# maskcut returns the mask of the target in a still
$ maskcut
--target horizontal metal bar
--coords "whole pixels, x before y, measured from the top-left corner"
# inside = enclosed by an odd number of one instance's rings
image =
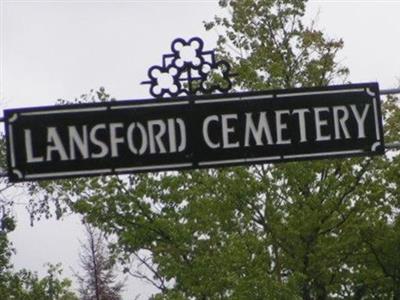
[[[380,94],[383,95],[399,94],[400,94],[400,88],[396,88],[392,89],[388,89],[380,90]]]
[[[385,144],[385,148],[388,149],[400,149],[400,142],[395,142],[391,143]]]

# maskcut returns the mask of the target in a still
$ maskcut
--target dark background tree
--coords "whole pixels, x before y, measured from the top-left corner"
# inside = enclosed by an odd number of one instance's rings
[[[103,233],[97,230],[93,227],[85,223],[86,237],[86,241],[81,244],[82,251],[79,257],[84,274],[76,275],[79,285],[79,292],[82,300],[118,300],[122,299],[120,295],[123,289],[124,284],[121,282],[117,282],[115,271],[115,260],[109,252],[107,246],[108,245]]]

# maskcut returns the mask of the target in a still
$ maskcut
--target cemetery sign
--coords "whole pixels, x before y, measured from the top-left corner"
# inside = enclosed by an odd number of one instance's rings
[[[189,169],[325,158],[383,154],[384,144],[378,83],[366,83],[316,88],[281,90],[225,94],[202,96],[191,95],[166,99],[137,100],[5,110],[4,115],[7,141],[8,173],[11,182],[80,176],[130,173],[152,171]]]

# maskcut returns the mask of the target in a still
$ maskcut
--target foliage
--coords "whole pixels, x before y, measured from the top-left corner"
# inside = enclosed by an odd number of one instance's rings
[[[70,292],[71,281],[67,279],[60,279],[59,277],[62,273],[60,265],[49,265],[46,276],[40,279],[37,274],[25,269],[15,272],[11,269],[3,270],[0,277],[0,295],[1,299],[30,300],[35,300],[39,299],[44,300],[79,300],[71,290]]]
[[[121,298],[120,294],[123,288],[124,284],[120,282],[115,283],[116,279],[116,275],[114,274],[115,264],[115,260],[109,253],[107,249],[107,243],[103,234],[91,226],[87,224],[85,225],[87,241],[82,244],[82,253],[80,254],[81,266],[84,271],[85,275],[76,275],[80,285],[79,292],[82,300],[120,300]]]
[[[15,224],[14,219],[10,217],[6,207],[2,204],[1,211],[2,209],[1,219],[0,242],[0,295],[3,295],[2,290],[4,290],[5,286],[9,280],[9,271],[12,266],[10,262],[11,257],[15,250],[11,246],[7,234],[15,228]]]
[[[395,151],[381,157],[334,160],[255,166],[247,168],[229,168],[214,170],[101,177],[41,183],[40,187],[47,192],[45,202],[50,199],[66,204],[69,209],[83,215],[88,222],[117,237],[114,249],[128,266],[132,259],[148,269],[145,273],[137,269],[129,270],[133,275],[144,279],[161,289],[155,299],[399,299],[399,184],[400,156]],[[348,70],[336,62],[337,52],[343,47],[342,41],[329,39],[313,25],[304,25],[305,0],[221,0],[220,4],[229,14],[205,25],[208,29],[219,27],[222,31],[219,44],[220,55],[232,64],[236,73],[235,84],[237,90],[251,90],[324,85],[345,81]],[[399,140],[400,111],[395,98],[389,98],[384,105],[385,135],[388,140]]]
[[[222,17],[217,16],[214,21],[204,23],[207,30],[218,28],[221,32],[218,43],[220,55],[232,65],[234,72],[238,74],[235,84],[240,89],[258,90],[280,88],[323,86],[331,84],[333,80],[342,80],[348,73],[348,69],[340,65],[336,60],[337,53],[343,46],[343,40],[329,39],[320,31],[315,28],[315,24],[305,25],[304,18],[306,1],[302,0],[289,1],[285,0],[276,0],[238,1],[220,0],[220,5],[229,13]]]
[[[16,229],[16,221],[12,214],[14,202],[3,197],[0,203],[0,299],[31,300],[77,300],[78,298],[70,291],[71,281],[67,279],[61,279],[62,270],[60,265],[48,265],[47,275],[40,279],[37,274],[25,269],[15,272],[10,261],[12,256],[15,252],[8,238],[8,234]],[[8,189],[13,186],[3,181],[0,193]],[[0,159],[5,156],[0,155]]]

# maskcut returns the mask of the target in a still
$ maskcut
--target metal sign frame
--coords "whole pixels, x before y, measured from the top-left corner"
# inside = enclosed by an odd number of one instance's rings
[[[55,106],[4,110],[7,141],[8,175],[11,182],[84,176],[217,167],[304,160],[384,154],[384,144],[379,89],[377,82],[316,88],[296,89],[238,93],[223,95],[184,97],[172,98],[168,101],[158,99],[118,101],[102,103]]]

